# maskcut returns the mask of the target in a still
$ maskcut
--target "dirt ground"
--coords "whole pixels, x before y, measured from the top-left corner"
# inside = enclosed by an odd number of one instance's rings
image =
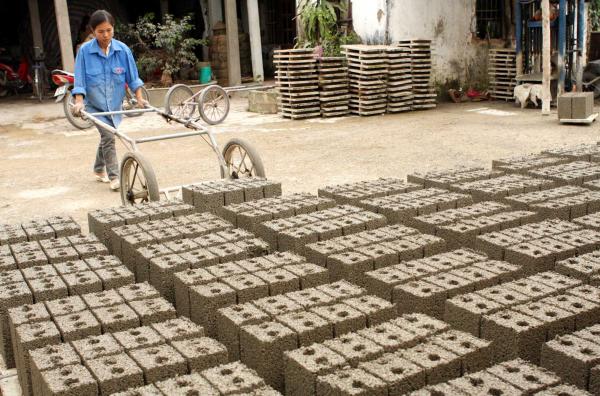
[[[459,104],[442,104],[434,110],[364,118],[354,117],[300,121],[285,120],[275,115],[257,115],[246,111],[247,100],[235,98],[228,119],[221,125],[214,127],[220,146],[233,137],[243,138],[255,145],[264,162],[268,177],[283,182],[284,193],[304,191],[316,193],[318,186],[393,176],[403,177],[412,171],[466,165],[491,166],[491,159],[534,152],[550,147],[597,142],[598,124],[588,127],[559,125],[556,115],[542,116],[539,110],[516,108],[512,103],[490,102]],[[120,205],[120,195],[109,190],[107,185],[96,182],[92,176],[92,166],[99,138],[96,129],[81,131],[74,128],[64,118],[61,105],[49,101],[39,104],[27,99],[14,99],[0,102],[0,223],[10,223],[58,214],[71,214],[87,231],[87,212],[94,209]],[[153,165],[161,187],[170,186],[217,178],[219,174],[216,157],[205,143],[196,137],[141,145],[142,151]],[[121,129],[135,137],[182,130],[180,126],[166,124],[161,117],[154,115],[125,119]],[[120,144],[117,149],[120,158],[126,150]]]

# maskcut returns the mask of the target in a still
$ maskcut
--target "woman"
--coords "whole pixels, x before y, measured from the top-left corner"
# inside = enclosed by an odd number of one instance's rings
[[[113,38],[115,21],[112,15],[104,10],[99,10],[91,14],[89,24],[94,36],[93,40],[87,42],[81,46],[77,55],[75,67],[75,80],[72,92],[75,98],[75,104],[73,110],[73,115],[80,115],[84,108],[91,113],[121,110],[126,90],[126,84],[135,93],[139,107],[143,107],[146,103],[142,96],[143,81],[139,78],[137,67],[131,51],[125,44]],[[114,135],[110,132],[99,127],[100,139],[94,166],[94,173],[96,180],[103,182],[110,182],[110,188],[115,191],[119,189],[119,172]],[[98,118],[109,125],[117,128],[121,121],[122,115],[100,116]]]

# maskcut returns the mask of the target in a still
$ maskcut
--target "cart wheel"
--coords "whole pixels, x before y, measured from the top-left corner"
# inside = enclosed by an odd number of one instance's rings
[[[121,172],[120,187],[122,202],[125,206],[146,202],[160,200],[158,184],[153,170],[149,162],[141,154],[137,153],[127,152],[124,157],[121,164]]]
[[[228,178],[235,179],[257,177],[266,177],[262,161],[256,149],[247,142],[241,139],[234,138],[227,142],[223,150],[223,155],[227,168],[227,174],[223,174],[223,170],[221,171],[222,175],[222,178]]]
[[[165,111],[169,114],[184,119],[191,119],[196,109],[196,103],[193,99],[194,93],[187,85],[182,84],[178,84],[171,87],[168,91],[165,98]]]
[[[127,87],[126,92],[126,97],[124,100],[124,104],[123,108],[129,110],[134,109],[137,103],[135,93],[131,91],[129,87]],[[142,96],[144,100],[149,101],[149,97],[147,89],[143,85],[140,89],[142,90]],[[137,117],[145,114],[141,112],[139,113],[126,113],[125,115],[129,117]]]
[[[230,103],[228,95],[224,89],[216,84],[203,89],[199,98],[199,110],[201,118],[210,125],[215,125],[223,122],[229,113]]]
[[[76,117],[72,114],[71,110],[71,106],[74,105],[74,100],[70,90],[65,93],[65,97],[63,99],[63,109],[66,117],[69,122],[74,126],[79,129],[84,130],[90,128],[94,125],[91,121],[85,118],[80,117]]]

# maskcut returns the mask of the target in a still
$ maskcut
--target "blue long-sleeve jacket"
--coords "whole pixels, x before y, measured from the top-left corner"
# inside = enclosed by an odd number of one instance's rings
[[[99,47],[97,40],[93,39],[81,46],[76,58],[74,87],[72,91],[73,95],[80,94],[85,96],[86,111],[91,113],[96,112],[116,111],[121,110],[127,84],[133,93],[145,83],[139,78],[137,67],[132,52],[125,44],[115,39],[112,39],[108,55]],[[98,117],[109,124],[117,128],[122,118],[121,114],[110,117]]]

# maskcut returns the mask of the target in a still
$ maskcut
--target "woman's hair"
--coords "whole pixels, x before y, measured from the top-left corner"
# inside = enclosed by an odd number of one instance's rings
[[[114,18],[108,11],[104,10],[96,10],[90,17],[89,21],[89,25],[93,31],[94,30],[95,30],[97,26],[101,24],[102,23],[107,22],[114,27],[115,23],[115,19]]]

